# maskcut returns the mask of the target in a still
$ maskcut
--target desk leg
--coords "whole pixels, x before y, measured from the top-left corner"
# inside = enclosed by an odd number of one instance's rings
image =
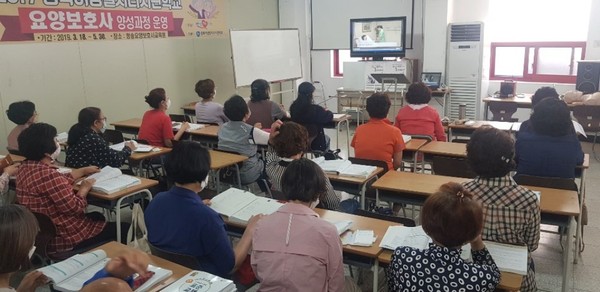
[[[378,286],[379,266],[379,262],[377,258],[374,259],[374,264],[372,265],[373,273],[373,292],[377,292],[378,290]]]
[[[571,231],[571,218],[569,218],[568,223],[566,227],[566,238],[565,249],[563,253],[563,263],[562,284],[562,290],[563,292],[568,291],[568,273],[570,264],[569,259],[571,244],[572,239],[571,236],[572,236]]]
[[[346,127],[347,145],[347,154],[349,158],[350,156],[350,133],[349,124],[349,120],[348,118],[345,122]]]
[[[582,169],[582,170],[578,195],[579,197],[579,210],[580,210],[576,226],[576,242],[575,240],[576,246],[574,252],[574,258],[573,263],[576,264],[578,263],[578,260],[581,242],[582,224],[583,205],[585,197],[585,179],[586,169]]]
[[[121,205],[124,199],[134,196],[141,193],[145,193],[146,197],[148,197],[149,201],[153,200],[152,199],[152,195],[150,191],[146,189],[145,189],[138,192],[119,198],[116,205],[116,231],[117,235],[116,237],[118,242],[121,242]]]
[[[413,173],[416,173],[417,171],[417,166],[418,160],[417,162],[418,155],[418,151],[415,151],[413,155]]]
[[[484,120],[486,121],[488,120],[488,116],[489,104],[488,102],[485,102],[484,111]]]
[[[367,210],[365,209],[366,199],[366,187],[367,183],[365,182],[360,188],[360,193],[361,199],[360,203],[362,211],[363,210]]]

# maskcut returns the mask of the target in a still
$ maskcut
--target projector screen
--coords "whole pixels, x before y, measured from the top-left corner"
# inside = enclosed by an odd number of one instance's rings
[[[413,0],[371,0],[367,1],[363,0],[313,0],[311,9],[312,17],[312,50],[346,49],[350,49],[349,45],[350,33],[350,19],[357,18],[388,17],[406,16],[406,41],[405,46],[412,49],[412,20]]]

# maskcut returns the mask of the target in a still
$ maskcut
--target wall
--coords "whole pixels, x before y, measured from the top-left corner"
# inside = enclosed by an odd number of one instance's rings
[[[48,44],[34,43],[0,44],[0,111],[5,112],[11,102],[27,99],[35,102],[40,121],[49,123],[57,127],[58,131],[67,131],[76,120],[78,111],[85,106],[100,106],[110,122],[141,116],[147,108],[143,98],[151,88],[164,87],[172,101],[171,113],[181,113],[180,106],[199,99],[193,90],[196,80],[207,78],[214,79],[218,87],[216,101],[222,102],[237,91],[234,85],[230,43],[229,38],[217,39],[180,39],[117,41],[77,42]],[[278,28],[278,0],[229,0],[228,24],[230,29]],[[0,121],[0,137],[5,137],[14,126],[3,113]],[[248,88],[241,88],[238,93],[248,96]],[[0,139],[0,148],[6,148],[6,139]]]
[[[600,60],[600,17],[597,16],[600,15],[600,1],[594,0],[591,4],[589,26],[587,43],[586,48],[586,54],[585,59],[590,60]]]

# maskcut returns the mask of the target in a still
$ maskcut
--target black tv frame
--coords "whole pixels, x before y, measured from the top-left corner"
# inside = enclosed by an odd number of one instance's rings
[[[398,16],[396,17],[384,17],[364,18],[350,19],[350,53],[351,57],[370,57],[374,60],[383,60],[384,57],[405,57],[406,51],[406,26],[407,16]],[[353,40],[354,32],[354,22],[372,22],[374,21],[402,21],[402,27],[401,33],[402,51],[396,51],[392,52],[386,51],[381,52],[373,51],[355,51],[353,46],[354,38]]]

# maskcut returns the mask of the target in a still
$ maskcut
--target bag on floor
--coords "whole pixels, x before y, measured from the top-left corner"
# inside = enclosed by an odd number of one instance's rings
[[[132,222],[129,230],[127,236],[127,245],[145,252],[150,253],[149,243],[148,242],[147,229],[145,224],[144,215],[141,205],[138,203],[134,203],[132,211]]]

